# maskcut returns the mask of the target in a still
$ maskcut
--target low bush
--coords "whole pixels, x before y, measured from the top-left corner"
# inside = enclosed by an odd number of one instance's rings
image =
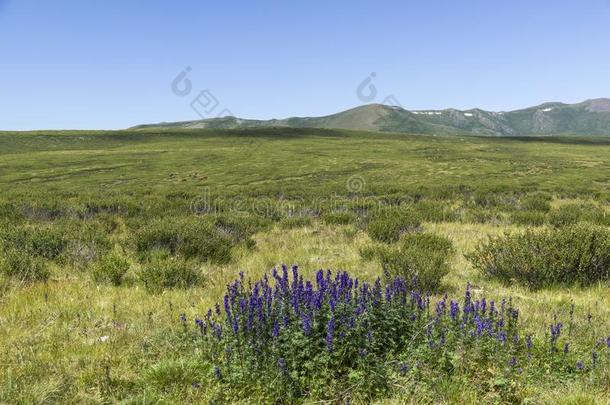
[[[447,201],[429,200],[423,200],[416,203],[413,208],[417,217],[421,219],[422,221],[439,223],[440,222],[452,222],[458,220],[458,215]]]
[[[128,271],[130,267],[129,261],[121,254],[115,251],[101,258],[99,262],[93,265],[92,272],[93,279],[98,282],[103,282],[118,286],[122,284],[124,276]]]
[[[196,258],[203,261],[208,261],[216,263],[225,263],[231,260],[231,249],[236,244],[235,236],[226,231],[219,230],[214,224],[202,219],[178,219],[169,218],[162,220],[158,220],[144,226],[135,234],[135,242],[137,251],[143,254],[154,250],[163,249],[167,250],[173,255],[180,255],[187,259]]]
[[[67,242],[61,229],[57,226],[51,226],[35,227],[8,225],[0,229],[0,244],[6,248],[19,250],[35,256],[51,260],[56,258],[63,252],[67,245]]]
[[[9,249],[5,249],[0,257],[0,272],[6,276],[23,282],[40,281],[44,281],[48,280],[50,273],[47,265],[42,258],[34,256],[26,251],[11,248]]]
[[[439,289],[442,279],[450,270],[450,261],[454,253],[453,245],[451,241],[441,236],[426,233],[405,235],[396,246],[381,246],[376,253],[387,279],[392,279],[396,277],[401,277],[409,280],[416,279],[419,288],[423,291],[435,291]],[[370,255],[370,252],[363,252]]]
[[[160,251],[155,251],[142,266],[139,276],[146,289],[150,292],[160,292],[166,289],[179,288],[188,288],[200,284],[202,280],[202,276],[199,270],[195,264],[178,257],[171,256],[168,252]]]
[[[388,208],[376,213],[370,220],[366,228],[367,234],[374,240],[387,243],[392,243],[398,241],[402,234],[417,231],[421,229],[421,224],[419,219],[413,211],[408,209],[394,208]]]
[[[551,209],[550,203],[551,199],[551,196],[546,194],[534,194],[524,196],[520,201],[520,203],[522,210],[527,211],[549,212]]]
[[[588,222],[603,225],[610,225],[610,216],[607,215],[602,208],[590,203],[585,203],[579,204],[575,203],[571,203],[562,206],[556,210],[551,211],[549,217],[549,223],[556,227],[570,226],[582,222]]]
[[[322,218],[323,222],[329,225],[346,225],[355,222],[356,216],[350,212],[346,212],[337,211],[333,212],[323,213]]]
[[[511,222],[516,225],[535,226],[541,226],[545,224],[547,219],[547,214],[543,212],[539,211],[514,211],[511,216]]]
[[[283,229],[291,229],[304,227],[312,225],[312,218],[307,216],[294,216],[292,217],[285,217],[279,222],[279,226]]]
[[[477,381],[479,386],[493,385],[480,390],[493,391],[499,403],[516,403],[521,382],[534,378],[546,378],[550,374],[563,380],[568,376],[588,373],[606,367],[610,340],[604,334],[595,346],[589,342],[577,345],[556,319],[550,327],[550,337],[535,340],[519,323],[520,313],[511,300],[498,302],[474,297],[468,286],[462,299],[450,299],[446,296],[436,302],[399,276],[384,284],[378,278],[372,285],[344,273],[318,272],[315,281],[304,281],[294,266],[290,277],[287,267],[281,271],[252,284],[241,278],[228,286],[224,300],[202,318],[196,318],[192,327],[185,315],[180,315],[186,343],[203,363],[204,381],[215,394],[212,402],[335,402],[346,397],[357,403],[371,402],[385,394],[397,375],[417,382],[433,378],[441,380],[458,375],[464,382]],[[184,379],[182,371],[173,380]]]
[[[503,236],[492,238],[487,242],[482,244],[472,253],[467,256],[474,266],[485,274],[506,282],[518,282],[535,289],[556,285],[569,285],[578,284],[584,286],[600,281],[610,281],[610,230],[603,227],[582,224],[577,226],[537,231],[529,230],[521,234],[507,234]]]

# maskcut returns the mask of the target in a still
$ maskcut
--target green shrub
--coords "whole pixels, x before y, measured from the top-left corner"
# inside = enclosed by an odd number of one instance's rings
[[[214,218],[214,225],[216,229],[232,238],[234,244],[245,242],[247,246],[254,247],[254,241],[250,238],[255,233],[265,229],[271,224],[270,220],[259,216],[248,214],[241,214],[237,215],[220,215]]]
[[[42,258],[33,256],[26,251],[14,249],[6,249],[0,260],[0,272],[6,276],[22,281],[44,281],[48,280],[50,273],[46,264]]]
[[[422,221],[439,223],[440,222],[451,222],[456,221],[458,217],[454,209],[452,209],[451,204],[446,201],[428,200],[424,200],[416,203],[413,208],[417,215]]]
[[[98,263],[96,263],[92,269],[92,275],[94,280],[98,282],[106,282],[116,286],[121,285],[124,277],[130,267],[129,261],[117,252],[113,252],[103,257]]]
[[[421,223],[419,219],[412,210],[396,208],[393,209],[386,209],[375,215],[368,224],[366,230],[370,237],[374,240],[387,243],[392,243],[398,241],[403,234],[420,230]]]
[[[109,225],[103,221],[77,221],[66,225],[63,229],[64,233],[70,236],[65,249],[61,257],[61,263],[84,269],[109,252],[112,247],[109,234],[114,229],[108,229]]]
[[[166,289],[179,288],[188,288],[200,284],[202,277],[200,272],[194,264],[179,257],[171,256],[167,251],[157,251],[152,254],[142,266],[139,276],[145,287],[150,292],[159,292]]]
[[[547,217],[546,213],[538,211],[517,211],[511,214],[511,223],[519,225],[538,226],[542,226],[546,221]]]
[[[454,248],[451,241],[441,236],[425,233],[409,234],[402,237],[396,246],[380,246],[376,248],[366,248],[361,250],[361,254],[366,260],[376,256],[380,262],[386,278],[390,280],[396,277],[400,277],[410,280],[416,277],[418,288],[427,291],[435,291],[439,289],[442,278],[450,271],[450,261],[454,253]]]
[[[474,266],[488,276],[507,282],[518,282],[535,289],[556,285],[570,285],[577,284],[585,286],[599,281],[610,280],[610,232],[607,228],[583,224],[578,226],[539,231],[529,230],[522,234],[509,234],[491,239],[486,243],[481,244],[475,251],[467,256]]]
[[[333,225],[346,225],[355,222],[356,218],[354,214],[350,212],[330,212],[322,215],[322,219],[326,224]]]
[[[284,218],[280,221],[279,226],[283,229],[287,229],[300,228],[312,225],[312,218],[305,216],[295,216],[293,217],[288,217]]]
[[[580,204],[574,203],[570,203],[562,206],[556,210],[551,211],[549,218],[549,223],[556,227],[568,226],[573,225],[579,222],[588,222],[603,225],[608,225],[608,216],[602,208],[590,203],[584,203]]]
[[[549,223],[556,227],[560,227],[564,226],[573,225],[581,221],[583,214],[583,210],[579,205],[575,204],[568,204],[560,207],[559,209],[551,211],[549,215]]]
[[[59,256],[64,250],[67,245],[67,242],[61,229],[56,226],[35,227],[17,226],[9,225],[0,229],[0,244],[6,248],[11,248],[22,251],[27,252],[31,255],[52,260]]]
[[[187,259],[196,258],[203,261],[208,261],[216,263],[225,263],[231,260],[231,249],[235,243],[235,237],[224,231],[219,230],[213,223],[200,219],[177,220],[172,218],[159,220],[145,226],[137,232],[135,238],[137,252],[144,253],[160,249],[166,249],[173,255],[181,255]]]
[[[475,208],[466,210],[464,217],[464,222],[469,223],[481,224],[484,223],[501,222],[500,213],[493,209]]]
[[[521,207],[524,211],[528,211],[549,212],[551,208],[550,204],[551,198],[549,195],[543,194],[536,194],[532,195],[528,195],[522,198],[520,202],[521,203]]]

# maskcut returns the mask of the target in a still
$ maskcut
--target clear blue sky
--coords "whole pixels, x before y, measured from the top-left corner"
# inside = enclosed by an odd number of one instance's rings
[[[209,89],[219,104],[210,116],[226,108],[238,116],[252,118],[324,115],[362,104],[356,95],[356,87],[372,72],[376,73],[373,83],[378,92],[376,102],[391,94],[407,109],[479,107],[494,110],[508,110],[550,101],[578,102],[588,98],[610,97],[610,0],[570,1],[433,0],[429,1],[255,1],[167,1],[145,0],[68,1],[0,0],[0,130],[46,129],[113,129],[151,122],[198,119],[190,103],[202,90]],[[171,91],[172,80],[189,65],[192,92],[182,98]]]

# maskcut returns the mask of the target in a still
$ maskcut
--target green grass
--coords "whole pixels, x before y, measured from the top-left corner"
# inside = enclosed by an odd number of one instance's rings
[[[367,225],[379,205],[400,205],[420,215],[422,230],[449,238],[456,248],[448,275],[442,279],[443,291],[459,294],[470,280],[477,295],[511,297],[522,311],[526,327],[542,340],[556,312],[564,318],[573,302],[577,321],[585,325],[589,312],[593,318],[589,333],[610,335],[610,286],[603,282],[587,288],[555,287],[532,291],[524,287],[494,281],[477,272],[463,256],[488,236],[523,230],[525,226],[511,220],[517,212],[538,212],[540,204],[530,204],[539,194],[548,197],[550,208],[539,227],[551,227],[547,219],[567,205],[594,206],[602,215],[577,217],[607,227],[610,213],[610,141],[592,138],[562,138],[506,139],[466,137],[426,137],[401,134],[302,129],[257,129],[233,131],[201,130],[46,133],[0,133],[0,227],[15,226],[24,230],[52,228],[69,240],[59,256],[44,260],[51,277],[45,282],[21,280],[0,273],[0,403],[58,402],[62,403],[153,402],[209,402],[219,394],[215,385],[195,387],[191,384],[207,372],[196,354],[177,344],[182,329],[177,315],[199,316],[221,299],[226,285],[242,271],[255,280],[279,263],[298,264],[308,278],[319,268],[345,269],[369,281],[382,274],[379,263],[362,259],[359,251],[375,243],[367,233]],[[150,293],[139,277],[149,258],[137,249],[137,234],[161,217],[176,224],[206,221],[216,228],[231,251],[230,262],[199,259],[189,262],[201,276],[195,285]],[[528,381],[520,395],[534,403],[607,403],[610,399],[610,370],[606,369],[594,376],[562,381]],[[502,401],[494,392],[453,379],[419,385],[396,376],[391,393],[380,402],[471,403]],[[111,251],[118,252],[131,264],[118,287],[91,277],[99,260]]]

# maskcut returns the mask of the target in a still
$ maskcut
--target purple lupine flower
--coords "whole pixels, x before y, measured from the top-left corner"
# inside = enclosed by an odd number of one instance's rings
[[[382,290],[380,278],[377,278],[373,289],[373,306],[377,306],[380,302],[382,298]]]
[[[459,313],[459,304],[455,301],[451,300],[450,305],[450,315],[453,321],[456,321],[458,313]]]
[[[532,349],[533,344],[532,340],[531,335],[528,335],[526,338],[526,346],[528,350],[528,351]]]
[[[366,348],[360,348],[359,351],[359,356],[362,358],[366,357],[367,353],[367,352]]]
[[[328,351],[331,352],[333,351],[333,342],[335,325],[335,321],[334,317],[331,317],[328,322],[327,327],[327,331],[326,342]]]
[[[580,360],[576,362],[576,368],[579,370],[583,370],[584,368],[584,363]]]
[[[303,313],[302,316],[302,322],[303,330],[305,335],[309,335],[311,332],[312,326],[311,322],[311,318],[309,314],[307,313]]]
[[[222,379],[222,375],[221,370],[218,366],[215,366],[214,369],[214,375],[218,380]]]
[[[517,360],[515,356],[513,356],[509,361],[509,363],[508,363],[510,367],[515,367],[517,364]]]
[[[551,343],[554,344],[560,336],[563,325],[561,322],[557,322],[555,325],[551,325],[550,327],[551,337]]]
[[[279,324],[276,319],[273,323],[272,337],[276,338],[279,336],[280,330]]]
[[[471,303],[471,298],[470,283],[467,283],[467,285],[464,297],[464,314],[468,314],[471,309],[470,307]]]
[[[205,335],[206,331],[206,325],[204,321],[198,318],[195,318],[195,323],[197,327],[199,327],[201,334],[201,335]]]
[[[184,314],[180,314],[179,318],[182,323],[186,323],[187,321],[186,315]]]
[[[402,374],[408,373],[409,367],[408,363],[404,362],[401,362],[399,368],[399,372]]]
[[[288,370],[285,359],[281,357],[278,360],[278,368],[282,374],[288,374]]]
[[[609,336],[606,341],[607,348],[608,346],[610,349],[610,336]]]

